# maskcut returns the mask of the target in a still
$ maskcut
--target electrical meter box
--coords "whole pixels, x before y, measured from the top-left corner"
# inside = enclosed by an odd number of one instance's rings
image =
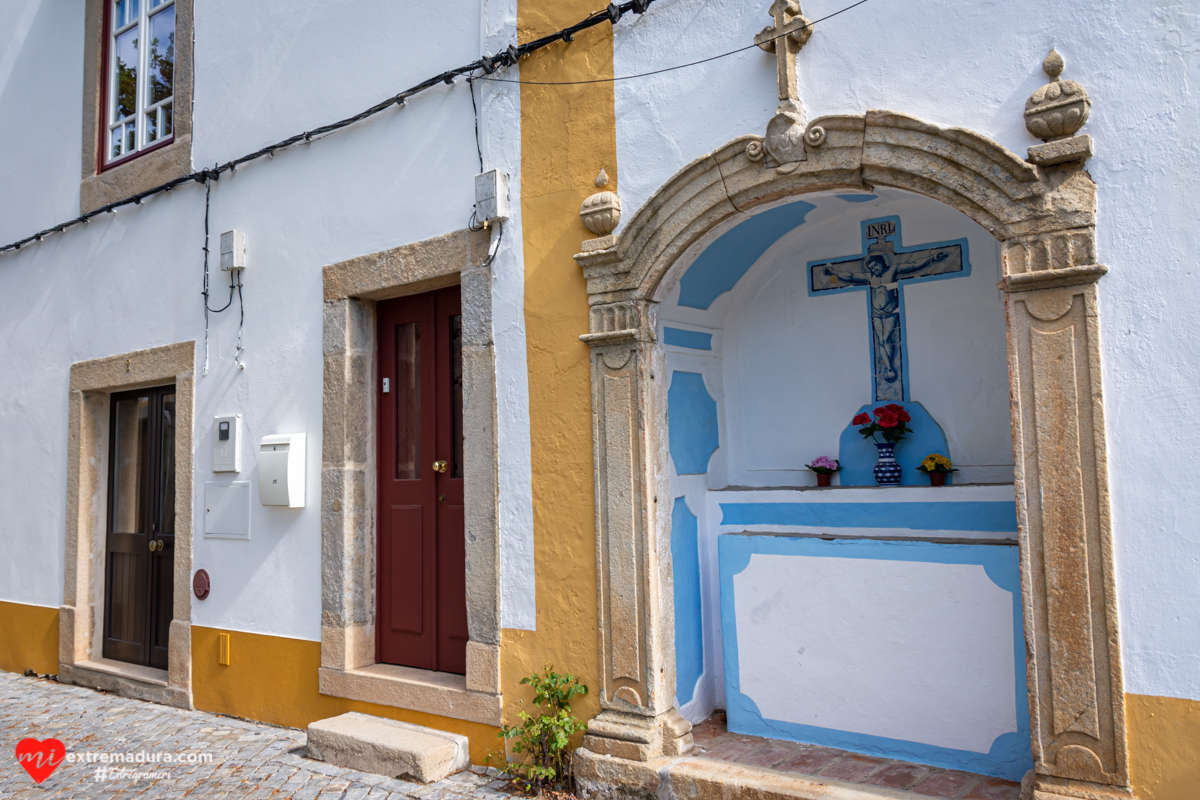
[[[260,502],[262,506],[279,506],[298,508],[305,506],[305,453],[306,435],[302,433],[269,435],[261,440],[258,464],[258,475]]]
[[[242,422],[242,416],[239,414],[218,416],[214,417],[214,427],[212,461],[212,472],[232,472],[236,473],[241,471],[240,445]]]
[[[507,220],[511,215],[511,210],[509,196],[508,175],[497,170],[493,170],[476,176],[475,181],[476,207],[476,219],[482,223],[488,223],[500,220]]]

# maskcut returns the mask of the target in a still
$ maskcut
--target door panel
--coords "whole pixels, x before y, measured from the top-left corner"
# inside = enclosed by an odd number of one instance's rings
[[[421,505],[392,506],[390,518],[391,543],[390,556],[387,562],[391,576],[390,631],[398,633],[422,634],[424,630],[423,573],[423,509]]]
[[[174,412],[175,398],[173,386],[112,395],[111,399],[108,512],[105,552],[104,628],[102,654],[106,658],[166,669],[169,629],[173,614],[174,528]],[[163,548],[150,549],[161,540]]]
[[[378,592],[377,661],[442,671],[465,673],[466,617],[465,588],[465,549],[462,499],[461,330],[459,288],[450,288],[377,304],[379,369],[378,494]],[[435,462],[447,462],[444,471],[435,470]]]

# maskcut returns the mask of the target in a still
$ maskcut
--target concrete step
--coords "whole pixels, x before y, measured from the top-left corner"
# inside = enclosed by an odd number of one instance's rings
[[[470,767],[467,737],[420,726],[349,711],[339,716],[314,722],[308,726],[307,756],[338,766],[376,774],[428,783],[440,780]]]

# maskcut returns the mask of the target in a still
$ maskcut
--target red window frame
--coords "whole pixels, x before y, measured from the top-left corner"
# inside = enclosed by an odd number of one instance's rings
[[[113,6],[113,0],[103,0],[101,62],[99,74],[101,82],[100,92],[97,158],[96,170],[97,174],[122,165],[139,157],[163,148],[173,143],[175,138],[174,126],[169,136],[151,145],[127,154],[118,159],[111,161],[107,160],[110,109],[109,104],[109,90],[111,83],[111,71],[110,49],[112,45],[112,33],[111,29]],[[142,113],[139,107],[137,115]]]

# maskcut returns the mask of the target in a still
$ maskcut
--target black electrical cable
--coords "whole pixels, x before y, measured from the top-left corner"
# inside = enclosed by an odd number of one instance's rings
[[[699,65],[734,55],[759,47],[756,43],[696,61],[641,73],[614,77],[572,81],[530,81],[478,76],[477,80],[525,85],[548,86],[566,86],[616,82],[647,77]],[[839,15],[867,2],[869,0],[859,0],[853,4],[830,14],[812,21],[803,27],[810,28],[818,23]],[[771,42],[789,34],[781,34],[770,38]]]
[[[629,0],[621,4],[611,3],[604,10],[596,12],[576,24],[522,45],[510,45],[507,49],[425,80],[353,116],[295,135],[213,168],[194,172],[97,209],[0,247],[0,253],[17,250],[52,233],[61,233],[67,228],[86,223],[92,218],[132,203],[140,205],[145,198],[171,190],[190,181],[207,184],[210,180],[218,180],[222,172],[234,172],[238,166],[265,157],[273,157],[276,153],[334,132],[376,115],[393,106],[403,106],[407,99],[439,84],[451,84],[457,76],[468,75],[474,79],[532,85],[573,85],[610,82],[648,76],[685,68],[739,53],[757,46],[752,45],[698,61],[635,75],[580,81],[548,82],[530,82],[489,77],[500,67],[512,67],[521,58],[558,41],[571,42],[577,33],[605,22],[615,24],[627,12],[644,13],[655,0]],[[854,4],[811,23],[823,21],[868,1],[860,0]],[[776,39],[789,34],[780,34]]]
[[[482,154],[479,125],[479,115],[475,97],[473,84],[474,78],[470,76],[467,80],[471,97],[474,116],[474,124],[475,140],[479,162],[479,167],[480,173],[484,173],[484,163]]]

